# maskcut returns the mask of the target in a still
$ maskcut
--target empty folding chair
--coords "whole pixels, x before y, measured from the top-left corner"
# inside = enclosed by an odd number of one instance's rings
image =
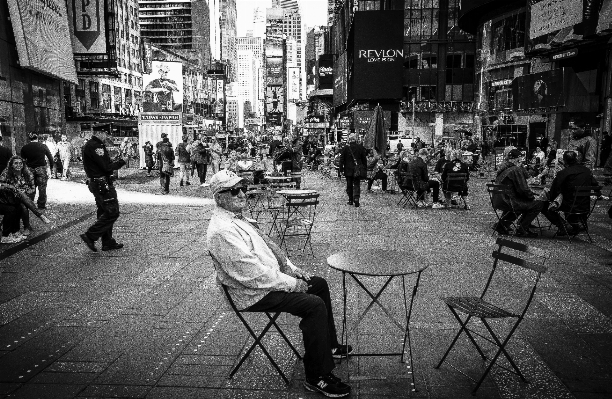
[[[510,229],[517,230],[517,214],[513,209],[511,201],[509,206],[505,208],[499,208],[495,206],[494,199],[495,196],[511,196],[512,192],[510,188],[504,185],[492,183],[488,183],[486,186],[492,208],[497,218],[497,222],[493,226],[494,233],[500,229],[496,228],[501,225],[503,229],[510,231]]]
[[[231,308],[247,330],[254,341],[230,373],[229,378],[233,377],[256,347],[259,347],[285,382],[287,384],[291,383],[266,348],[262,345],[262,340],[273,325],[300,361],[302,357],[276,322],[282,312],[249,312],[245,310],[239,310],[232,299],[227,286],[221,285],[226,298]],[[245,313],[264,313],[269,320],[258,335],[247,321],[243,315]],[[218,273],[221,269],[219,262],[213,255],[209,253],[213,261],[214,266]]]
[[[441,188],[445,198],[451,198],[453,193],[458,193],[461,200],[465,209],[469,209],[469,207],[466,198],[462,193],[467,191],[467,187],[468,173],[447,173],[446,180],[442,183]]]
[[[565,220],[566,223],[562,223],[560,228],[556,231],[554,236],[557,236],[562,230],[566,236],[567,235],[570,242],[572,238],[583,232],[588,236],[589,242],[593,242],[588,230],[588,221],[598,201],[601,188],[600,186],[582,186],[574,188],[575,189],[569,210],[564,212]],[[570,232],[565,230],[568,223],[579,227],[579,229],[574,229]],[[593,201],[590,197],[594,197]]]
[[[545,263],[549,254],[536,248],[499,237],[496,242],[497,247],[491,255],[494,259],[492,269],[480,296],[446,297],[443,300],[461,327],[448,348],[435,368],[439,368],[443,363],[461,335],[464,331],[472,345],[485,362],[485,370],[471,393],[475,394],[494,364],[498,363],[499,356],[503,354],[512,368],[500,364],[496,365],[519,376],[523,382],[527,382],[524,376],[506,349],[509,341],[524,318],[533,299],[541,274],[546,271]],[[513,268],[518,267],[523,268],[521,283],[512,289],[513,299],[520,299],[520,303],[514,310],[509,308],[506,296],[511,288],[504,277],[496,278],[496,271],[507,265]],[[485,342],[478,343],[475,336],[493,345],[496,350],[491,358],[487,358],[482,346]],[[503,337],[503,327],[505,321],[510,320],[510,329]],[[474,324],[474,319],[479,319],[486,331]]]
[[[311,240],[311,234],[315,218],[319,195],[318,193],[308,193],[310,194],[290,195],[287,196],[285,217],[279,222],[282,232],[280,246],[284,246],[288,250],[286,238],[291,237],[301,237],[305,239],[302,248],[303,253],[309,244],[312,256],[314,256]]]

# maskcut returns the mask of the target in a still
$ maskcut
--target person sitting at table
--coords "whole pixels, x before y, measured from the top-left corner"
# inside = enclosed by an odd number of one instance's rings
[[[512,222],[518,217],[520,218],[519,226],[514,234],[518,236],[537,237],[537,233],[530,231],[530,226],[533,220],[536,218],[542,207],[541,201],[537,201],[534,194],[528,185],[527,179],[530,177],[522,165],[525,160],[520,150],[513,149],[509,151],[505,161],[499,165],[495,183],[509,187],[512,193],[511,195],[505,195],[497,194],[493,196],[493,204],[494,208],[505,212],[503,218],[497,225],[495,229],[499,234],[509,234],[509,228]]]
[[[456,191],[463,200],[465,209],[469,211],[470,207],[467,201],[468,192],[469,166],[462,159],[462,150],[452,150],[449,154],[450,161],[446,162],[441,173],[442,186],[444,189],[444,193],[447,207],[451,207],[451,194]],[[447,182],[448,176],[453,173],[466,173],[466,178],[465,182],[452,180]]]
[[[575,191],[576,187],[585,186],[599,186],[590,169],[584,165],[579,163],[577,155],[575,151],[564,151],[562,160],[565,167],[557,174],[552,183],[548,196],[551,202],[544,202],[542,212],[547,219],[559,229],[557,235],[575,235],[583,229],[583,221],[580,220],[578,215],[570,215],[567,220],[560,216],[560,212],[568,212],[574,203],[573,212],[578,212],[586,214],[590,211],[590,196],[574,198]],[[561,199],[560,203],[554,203],[557,198]],[[598,191],[596,195],[602,195]]]
[[[374,149],[369,149],[366,159],[367,159],[367,171],[368,187],[368,191],[372,191],[372,185],[375,180],[382,180],[382,191],[385,192],[387,191],[388,176],[383,170],[383,166],[382,162],[377,154]]]
[[[412,179],[413,185],[417,192],[417,206],[421,208],[426,207],[425,198],[425,193],[433,189],[433,196],[432,209],[438,209],[443,208],[446,206],[439,201],[439,191],[440,185],[439,181],[435,180],[429,178],[427,166],[427,161],[429,154],[429,150],[425,148],[421,148],[418,152],[418,156],[408,164],[409,171],[408,174]]]
[[[244,180],[231,171],[221,170],[210,179],[211,189],[216,205],[208,225],[206,244],[215,261],[216,281],[228,288],[230,295],[239,310],[257,312],[286,312],[301,318],[299,326],[302,331],[304,346],[305,388],[332,397],[342,397],[350,394],[351,388],[331,373],[335,366],[333,359],[349,356],[352,351],[351,345],[339,345],[333,315],[329,287],[325,279],[311,275],[294,265],[276,244],[256,227],[254,221],[241,216],[246,203]]]
[[[412,176],[409,176],[409,164],[414,158],[409,150],[404,150],[400,155],[396,164],[393,168],[395,171],[396,180],[400,189],[402,192],[408,189],[413,191],[412,182]]]

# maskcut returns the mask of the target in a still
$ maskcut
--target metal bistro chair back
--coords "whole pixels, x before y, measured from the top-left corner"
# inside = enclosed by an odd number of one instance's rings
[[[231,308],[247,330],[254,341],[230,373],[229,378],[233,377],[256,347],[259,347],[288,386],[291,383],[277,363],[268,351],[262,344],[262,340],[273,325],[278,332],[291,349],[296,355],[298,359],[302,360],[302,357],[276,322],[282,312],[254,312],[242,311],[237,308],[230,294],[227,286],[221,285],[226,298]],[[269,320],[258,335],[249,324],[242,313],[264,313]],[[221,270],[220,264],[216,258],[209,252],[215,268],[218,272]]]
[[[442,185],[442,190],[446,195],[446,193],[459,192],[464,191],[467,187],[468,173],[460,173],[448,173],[445,180]],[[463,206],[466,207],[467,203],[464,196],[460,194],[461,201],[463,202]],[[458,186],[460,188],[458,191]]]
[[[503,226],[502,222],[504,218],[509,217],[516,218],[517,215],[514,209],[511,201],[509,201],[510,205],[505,209],[496,208],[494,204],[494,197],[498,195],[503,196],[511,197],[513,195],[512,191],[508,186],[500,184],[490,183],[486,183],[487,191],[489,195],[490,203],[495,214],[497,218],[497,223],[493,226],[494,234],[495,232],[495,225],[499,224]],[[517,220],[512,220],[510,223],[510,227],[517,229]]]
[[[246,206],[249,211],[252,218],[258,220],[261,214],[265,212],[267,207],[267,197],[269,192],[266,184],[251,184],[247,186],[246,196],[247,206]]]
[[[570,235],[565,232],[570,242],[572,238],[583,232],[587,235],[590,243],[593,242],[588,230],[588,221],[598,201],[601,187],[597,186],[580,186],[575,188],[574,195],[570,208],[567,212],[564,212],[566,222],[573,223],[577,220],[582,230],[574,232]],[[580,210],[579,207],[583,207],[592,195],[595,197],[586,209],[587,210]],[[565,224],[555,232],[555,236],[563,229],[565,229]]]
[[[302,252],[306,250],[306,245],[309,245],[312,256],[314,256],[311,240],[311,234],[316,214],[317,207],[319,203],[319,193],[304,194],[287,196],[286,209],[286,217],[279,222],[282,230],[280,246],[284,246],[288,250],[286,239],[288,237],[303,237],[305,240],[302,248]]]
[[[545,263],[549,256],[547,252],[516,242],[505,239],[498,238],[496,242],[497,248],[491,253],[494,260],[491,272],[480,296],[450,297],[442,298],[461,327],[452,341],[449,347],[435,368],[439,368],[442,364],[462,333],[465,332],[469,340],[485,362],[486,368],[471,393],[476,392],[502,353],[512,368],[498,366],[519,376],[523,382],[527,382],[525,378],[507,351],[506,347],[510,339],[522,321],[532,301],[542,274],[546,271]],[[515,309],[507,309],[507,288],[503,278],[495,279],[496,271],[500,268],[500,263],[523,268],[523,273],[530,275],[530,279],[526,277],[526,288],[519,289],[520,292],[513,292],[515,298],[522,297]],[[514,323],[504,338],[500,327],[497,332],[493,329],[490,320],[503,320],[514,319]],[[488,359],[480,345],[476,341],[474,335],[493,345],[497,348],[492,358]],[[468,325],[474,318],[479,319],[486,329],[486,333],[481,326]],[[500,280],[504,290],[500,292],[493,289],[495,280]],[[504,308],[495,303],[503,303]]]
[[[296,189],[296,183],[292,181],[290,177],[287,177],[286,179],[280,182],[276,181],[271,181],[268,185],[267,209],[271,218],[271,224],[268,233],[269,236],[274,230],[279,237],[281,232],[277,223],[279,219],[282,219],[282,214],[285,210],[285,197],[282,195],[277,193],[278,190]]]

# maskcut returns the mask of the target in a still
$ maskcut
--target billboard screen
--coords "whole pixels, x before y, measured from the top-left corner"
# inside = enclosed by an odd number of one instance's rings
[[[8,5],[16,43],[20,66],[48,75],[74,83],[78,83],[75,70],[73,54],[65,0],[9,0]]]
[[[512,84],[512,88],[514,104],[514,110],[526,110],[543,108],[565,106],[564,89],[564,75],[563,68],[534,74],[524,75],[513,80]]]
[[[267,74],[266,81],[267,85],[283,85],[283,58],[275,57],[273,58],[266,58],[266,66]]]
[[[284,95],[282,86],[268,86],[266,89],[266,95],[267,113],[274,113],[278,112],[283,113],[284,111]]]
[[[152,73],[143,75],[144,96],[143,103],[143,110],[146,112],[156,112],[163,111],[167,112],[174,111],[182,111],[183,95],[183,87],[182,64],[178,62],[152,61]]]
[[[339,56],[334,65],[334,70],[333,77],[334,81],[333,94],[333,105],[336,106],[343,104],[347,102],[347,73],[346,69],[347,61],[347,56],[345,52]]]
[[[354,99],[401,99],[403,86],[404,38],[404,11],[387,10],[385,11],[360,11],[355,13],[354,22],[355,27],[354,52],[354,57],[353,61],[354,69],[352,86]]]
[[[288,100],[300,100],[300,67],[288,67],[287,86],[287,96]]]
[[[317,65],[317,69],[318,89],[333,89],[333,85],[334,81],[333,76],[333,55],[328,55],[326,54],[319,57]]]
[[[104,8],[105,0],[68,0],[68,10],[69,24],[73,39],[73,52],[76,54],[105,54],[107,49],[106,44],[106,25]]]

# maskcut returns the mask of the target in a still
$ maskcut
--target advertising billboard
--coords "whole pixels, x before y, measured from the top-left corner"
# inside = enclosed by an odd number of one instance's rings
[[[563,28],[572,26],[582,22],[583,14],[583,2],[574,0],[542,0],[539,2],[531,5],[531,15],[529,33],[531,39],[559,30]]]
[[[385,11],[364,11],[356,12],[354,18],[355,34],[354,43],[353,76],[352,86],[354,99],[401,99],[403,86],[404,38],[404,11],[390,10]]]
[[[300,67],[288,67],[287,86],[287,96],[288,100],[300,100]]]
[[[319,57],[317,64],[317,71],[318,89],[333,89],[333,85],[334,81],[333,76],[333,55],[329,54],[324,54]]]
[[[514,110],[526,110],[543,108],[565,106],[564,89],[564,73],[563,68],[549,71],[521,76],[513,80],[512,86]]]
[[[152,61],[152,73],[143,75],[144,96],[143,103],[143,110],[146,112],[157,112],[162,111],[166,112],[175,111],[182,111],[183,95],[183,87],[182,66],[181,62]]]
[[[274,113],[278,112],[283,113],[284,111],[284,95],[282,86],[268,86],[266,89],[266,95],[267,113]]]
[[[333,77],[334,81],[333,94],[333,105],[336,106],[343,104],[347,102],[347,73],[346,69],[347,61],[347,55],[345,51],[344,53],[339,56],[334,65],[334,70]]]
[[[77,84],[77,81],[65,0],[9,0],[8,5],[19,58],[20,67],[31,69],[41,73]]]
[[[105,54],[107,49],[106,44],[106,25],[104,8],[105,0],[67,0],[70,30],[73,36],[73,52],[76,54]]]
[[[266,71],[267,69],[266,78],[266,84],[270,86],[271,85],[283,85],[283,58],[277,57],[272,58],[266,58]]]

